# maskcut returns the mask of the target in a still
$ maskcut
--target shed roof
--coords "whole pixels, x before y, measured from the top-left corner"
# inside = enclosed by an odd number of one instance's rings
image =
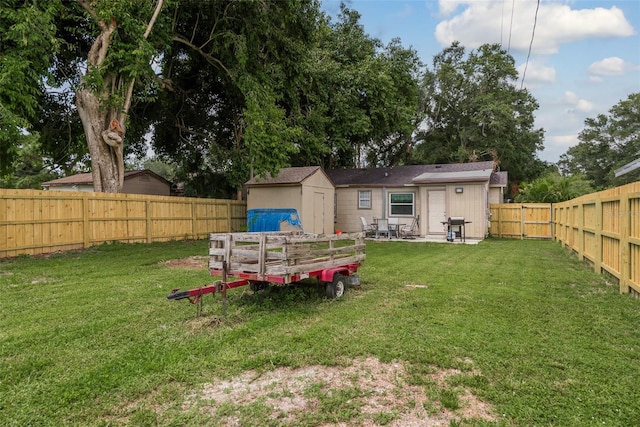
[[[91,173],[81,173],[41,183],[43,187],[53,187],[71,185],[93,185],[93,178]],[[144,170],[126,171],[124,174],[124,180],[140,175],[151,175],[157,179],[165,182],[170,185],[171,183],[166,179],[150,170]]]
[[[330,182],[331,180],[320,166],[308,166],[304,167],[299,167],[281,168],[277,176],[273,177],[269,174],[265,177],[255,177],[246,182],[246,185],[250,186],[263,185],[291,185],[300,184],[319,170],[325,175]]]
[[[485,181],[490,179],[494,166],[493,160],[483,162],[423,165],[413,165],[378,168],[356,169],[330,169],[326,171],[336,186],[402,186],[433,182],[454,182]],[[505,181],[507,173],[502,171]]]

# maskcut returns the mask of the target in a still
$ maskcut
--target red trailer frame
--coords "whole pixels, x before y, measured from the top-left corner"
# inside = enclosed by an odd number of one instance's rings
[[[248,285],[255,291],[261,289],[270,283],[283,284],[295,283],[308,278],[314,278],[325,284],[326,295],[330,298],[340,298],[348,285],[359,283],[359,277],[355,274],[365,258],[364,233],[358,233],[335,235],[304,235],[299,232],[280,232],[278,233],[230,233],[210,235],[210,260],[209,267],[212,276],[221,276],[222,280],[213,283],[207,286],[184,291],[175,288],[166,298],[170,300],[188,299],[192,304],[198,303],[203,295],[220,292],[226,300],[226,290]],[[236,278],[229,282],[228,277]]]
[[[197,304],[203,295],[215,293],[224,293],[227,289],[231,289],[248,285],[254,290],[259,290],[266,284],[272,283],[279,284],[288,284],[297,282],[309,278],[316,278],[321,282],[326,283],[326,288],[327,296],[331,298],[337,298],[342,296],[348,284],[357,284],[354,276],[360,264],[350,264],[348,265],[318,270],[291,276],[290,280],[283,276],[272,276],[274,275],[261,276],[254,274],[238,272],[228,274],[231,276],[237,276],[237,280],[227,281],[221,280],[206,286],[185,291],[174,289],[166,298],[170,300],[175,300],[188,299],[193,304]],[[225,276],[224,272],[219,270],[211,270],[212,276]]]

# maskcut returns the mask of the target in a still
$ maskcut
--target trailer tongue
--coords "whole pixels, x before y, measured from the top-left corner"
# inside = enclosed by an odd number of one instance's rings
[[[184,291],[175,288],[166,298],[170,300],[188,299],[191,303],[196,304],[202,296],[211,293],[220,293],[226,298],[226,290],[248,285],[255,291],[260,289],[271,283],[280,284],[288,284],[315,277],[319,282],[324,283],[327,298],[340,298],[348,285],[359,284],[359,277],[355,274],[365,258],[364,233],[348,233],[336,235],[313,235],[297,232],[248,233],[219,233],[210,235],[209,264],[211,275],[223,278],[207,286]]]

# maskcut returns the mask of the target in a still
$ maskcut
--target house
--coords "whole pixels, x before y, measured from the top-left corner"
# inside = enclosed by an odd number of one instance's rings
[[[463,217],[465,221],[465,233],[468,238],[483,239],[489,232],[489,203],[502,203],[504,190],[507,185],[507,172],[494,171],[494,161],[451,164],[397,166],[384,168],[326,170],[327,174],[334,184],[336,193],[336,215],[335,228],[345,231],[359,231],[361,227],[360,217],[364,217],[369,224],[376,218],[397,218],[400,224],[409,224],[418,216],[419,234],[423,236],[442,237],[446,234],[446,223],[449,217]]]
[[[121,192],[131,194],[141,194],[160,195],[167,196],[171,195],[171,190],[172,184],[161,176],[149,170],[138,170],[134,171],[127,171],[124,175],[124,184]],[[42,183],[43,190],[72,191],[76,191],[93,192],[93,180],[91,172],[78,174]]]
[[[334,234],[334,207],[335,187],[323,169],[317,165],[308,167],[282,168],[276,177],[269,175],[264,178],[253,178],[246,183],[247,195],[247,210],[266,208],[292,208],[297,210],[304,232],[319,234]]]

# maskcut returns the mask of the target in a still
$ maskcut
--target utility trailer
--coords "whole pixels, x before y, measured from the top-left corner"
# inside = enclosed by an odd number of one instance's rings
[[[271,284],[289,284],[313,277],[324,285],[327,298],[340,298],[348,285],[359,284],[359,279],[356,273],[358,268],[365,260],[365,246],[364,233],[349,233],[325,235],[305,234],[299,231],[278,232],[217,233],[210,235],[209,258],[209,268],[212,276],[218,276],[222,279],[207,286],[184,291],[175,288],[166,298],[170,300],[188,299],[191,303],[196,304],[202,296],[211,293],[221,293],[225,302],[227,289],[249,285],[252,291],[257,291]]]

